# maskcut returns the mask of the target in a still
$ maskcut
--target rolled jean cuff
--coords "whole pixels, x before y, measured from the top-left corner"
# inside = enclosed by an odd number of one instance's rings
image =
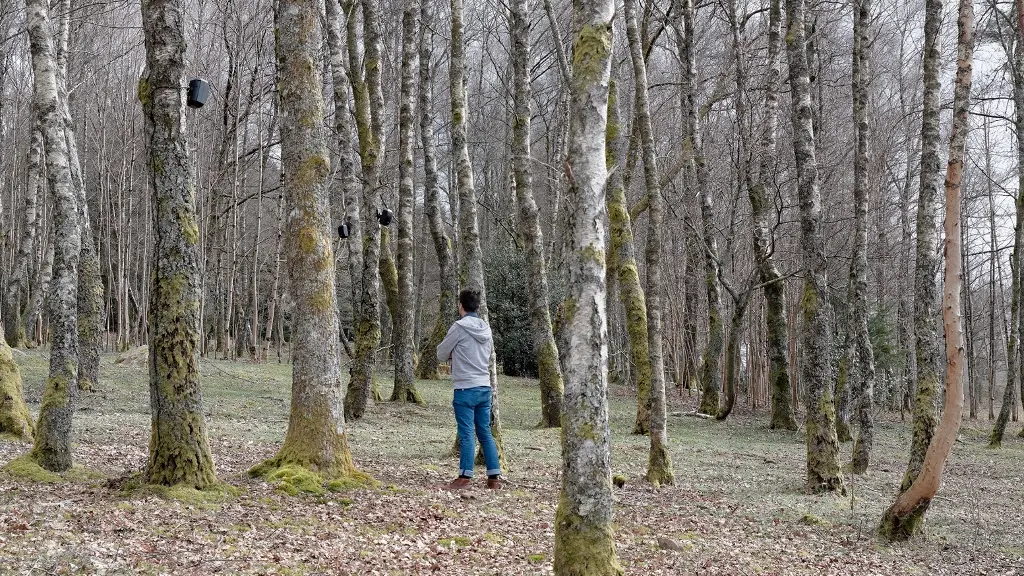
[[[487,469],[486,473],[488,476],[501,475],[501,469],[499,468],[497,469]]]
[[[459,472],[460,476],[464,476],[472,478],[474,474],[474,470],[464,470],[460,469]]]

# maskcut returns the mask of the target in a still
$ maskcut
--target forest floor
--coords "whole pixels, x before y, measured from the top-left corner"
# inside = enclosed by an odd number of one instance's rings
[[[0,574],[346,574],[359,575],[438,574],[551,574],[554,514],[560,483],[559,430],[537,430],[539,395],[535,381],[502,378],[501,407],[511,490],[452,493],[436,487],[453,476],[458,462],[447,455],[455,431],[448,382],[418,382],[428,406],[374,405],[363,420],[350,425],[350,440],[357,465],[380,481],[379,487],[316,495],[291,496],[245,474],[249,467],[275,454],[287,425],[290,366],[204,360],[202,367],[204,400],[217,475],[239,492],[205,500],[162,496],[150,491],[126,493],[111,481],[142,469],[146,460],[150,420],[146,365],[104,357],[99,390],[82,396],[75,422],[75,462],[103,476],[38,484],[0,472]],[[1004,448],[995,452],[984,447],[989,422],[967,422],[948,465],[945,485],[928,512],[926,535],[907,545],[885,546],[872,537],[875,525],[892,497],[905,468],[909,426],[892,417],[880,416],[870,474],[849,478],[849,497],[815,496],[804,493],[804,441],[801,434],[768,431],[766,412],[741,407],[724,423],[677,415],[693,409],[696,398],[672,396],[669,435],[677,486],[654,490],[642,480],[647,458],[647,438],[631,436],[634,404],[627,389],[612,387],[613,471],[629,480],[615,491],[615,533],[619,557],[627,574],[770,575],[1024,575],[1024,444],[1014,423]],[[30,409],[37,411],[47,366],[43,353],[18,354]],[[0,465],[27,451],[28,445],[0,440]]]

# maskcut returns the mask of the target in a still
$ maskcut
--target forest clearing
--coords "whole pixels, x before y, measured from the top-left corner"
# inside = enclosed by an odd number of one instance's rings
[[[350,428],[356,465],[381,482],[378,488],[293,496],[246,475],[246,469],[270,456],[282,439],[286,420],[290,365],[203,361],[204,399],[218,477],[238,489],[238,495],[177,497],[125,491],[117,479],[137,472],[146,464],[149,417],[145,366],[113,363],[114,356],[104,356],[98,390],[83,397],[75,448],[79,464],[102,476],[52,484],[26,482],[0,472],[0,573],[9,574],[484,574],[551,574],[552,521],[559,488],[559,430],[537,428],[536,381],[502,378],[503,416],[512,490],[457,493],[438,488],[452,475],[458,460],[447,455],[453,432],[448,381],[418,381],[427,406],[378,404]],[[615,489],[616,546],[626,574],[767,575],[1024,575],[1020,489],[1024,476],[1024,440],[1008,439],[999,453],[985,448],[987,429],[967,423],[951,456],[942,497],[931,507],[924,538],[892,546],[879,543],[873,534],[882,510],[898,486],[909,436],[904,424],[887,418],[878,423],[875,468],[851,482],[849,497],[807,495],[803,485],[804,435],[766,429],[767,412],[738,408],[738,418],[722,422],[673,415],[669,421],[670,448],[678,475],[677,485],[656,490],[640,480],[646,465],[646,438],[629,434],[633,408],[628,389],[613,387],[610,392],[613,473],[627,477],[625,487]],[[20,357],[32,410],[39,402],[47,362],[41,353]],[[0,461],[7,462],[28,448],[20,443],[0,442]],[[697,400],[670,394],[672,412],[692,411]]]

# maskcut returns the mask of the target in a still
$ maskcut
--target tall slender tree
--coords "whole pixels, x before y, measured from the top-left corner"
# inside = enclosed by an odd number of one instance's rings
[[[529,0],[512,0],[509,5],[510,9],[511,62],[513,91],[512,159],[515,190],[519,211],[519,232],[525,247],[530,306],[531,337],[537,362],[542,411],[540,427],[560,427],[562,397],[564,390],[558,351],[551,323],[547,270],[545,260],[543,235],[540,224],[539,211],[533,195],[532,164],[530,141],[531,115],[531,87],[529,71],[531,66]]]
[[[336,312],[335,265],[329,222],[327,178],[330,172],[330,161],[322,127],[324,110],[320,54],[323,38],[317,0],[280,0],[275,13],[275,23],[279,103],[281,111],[281,139],[283,185],[290,209],[285,236],[285,246],[291,295],[294,301],[292,390],[289,423],[284,442],[276,456],[252,469],[252,475],[285,480],[294,467],[306,468],[325,479],[364,478],[353,466],[345,427],[340,359],[339,320]]]
[[[800,242],[803,262],[804,280],[802,303],[804,324],[800,346],[801,357],[801,381],[806,388],[807,483],[812,491],[846,492],[839,464],[830,365],[832,342],[832,322],[827,290],[827,265],[821,228],[821,199],[811,103],[809,70],[807,60],[804,0],[785,0],[788,28],[786,37],[792,107],[793,141],[797,169],[801,230]]]
[[[199,382],[200,324],[200,270],[194,177],[186,144],[184,62],[186,50],[182,0],[144,0],[141,5],[147,60],[146,72],[139,83],[138,95],[143,109],[149,149],[149,177],[153,195],[155,240],[150,312],[150,396],[152,416],[151,435],[146,477],[150,483],[168,485],[182,484],[203,490],[215,483],[216,477],[208,443]]]
[[[373,373],[375,368],[377,347],[381,340],[380,311],[380,280],[379,271],[381,228],[376,216],[380,194],[380,175],[383,152],[383,97],[381,85],[381,42],[377,19],[378,0],[351,0],[344,5],[347,21],[347,41],[362,173],[361,222],[363,233],[362,247],[363,251],[361,291],[358,308],[359,317],[356,327],[356,356],[351,365],[348,391],[345,400],[345,418],[360,419],[364,413],[375,384]],[[364,56],[360,59],[357,41],[357,9],[361,4],[363,17]]]
[[[77,203],[69,160],[68,148],[61,111],[61,93],[58,78],[58,67],[52,34],[52,23],[48,3],[42,0],[27,0],[25,5],[34,79],[34,104],[43,138],[48,185],[53,200],[54,242],[53,278],[48,299],[52,338],[49,371],[35,433],[35,443],[30,456],[43,468],[56,472],[65,471],[72,466],[71,441],[72,419],[77,396],[78,380],[77,296],[79,255],[81,242]]]
[[[635,88],[636,120],[639,130],[648,205],[649,229],[646,249],[647,289],[645,293],[648,324],[648,339],[651,369],[650,406],[650,444],[647,480],[655,485],[672,485],[674,480],[668,449],[665,397],[665,373],[663,348],[662,287],[662,248],[664,232],[664,203],[661,192],[651,122],[646,70],[637,18],[636,0],[624,0],[627,38],[632,64]]]
[[[937,252],[938,232],[936,217],[941,162],[939,154],[940,72],[940,37],[943,0],[926,0],[925,7],[923,64],[924,84],[922,119],[920,186],[918,195],[914,301],[914,325],[917,380],[912,412],[913,430],[908,468],[900,488],[907,491],[920,471],[937,422],[936,398],[941,370],[940,346],[935,324],[938,300],[936,277],[939,267]]]
[[[676,26],[678,48],[682,72],[680,85],[681,105],[683,116],[683,153],[687,161],[684,173],[689,189],[696,188],[696,196],[699,200],[701,228],[704,242],[704,267],[706,291],[708,302],[708,342],[703,358],[701,384],[703,391],[698,412],[715,415],[718,411],[721,387],[721,359],[724,347],[724,316],[718,270],[719,262],[717,238],[714,220],[714,208],[715,192],[711,187],[701,136],[696,102],[697,94],[697,79],[695,67],[695,9],[693,0],[681,0],[679,9],[681,24]]]
[[[867,223],[871,181],[869,176],[871,123],[868,115],[871,51],[871,0],[856,0],[854,4],[853,83],[853,114],[856,143],[854,170],[854,193],[855,223],[853,257],[851,261],[850,278],[852,289],[850,330],[854,331],[854,355],[848,365],[857,419],[858,430],[853,449],[852,471],[857,474],[866,472],[873,443],[873,419],[872,414],[874,375],[874,355],[868,330],[867,275]]]
[[[570,184],[568,203],[576,208],[572,218],[564,218],[567,229],[568,296],[565,304],[563,364],[565,387],[562,439],[562,486],[555,522],[554,571],[557,576],[598,576],[623,574],[615,549],[612,522],[613,512],[607,391],[608,359],[605,266],[604,194],[608,176],[605,151],[610,67],[612,57],[614,2],[610,0],[574,0],[574,15],[569,152],[565,167]]]
[[[413,156],[415,133],[415,109],[416,97],[415,76],[418,70],[420,0],[406,0],[402,21],[402,52],[399,131],[399,185],[397,274],[398,278],[398,308],[395,323],[395,378],[391,401],[424,403],[416,388],[414,377],[413,356],[415,352],[413,241],[413,233],[415,201],[414,176],[415,168]]]
[[[448,235],[441,208],[439,177],[437,166],[434,133],[432,45],[432,2],[421,2],[421,25],[419,71],[419,104],[420,132],[424,171],[424,211],[437,257],[440,288],[438,303],[438,316],[421,356],[417,369],[419,377],[425,379],[440,379],[438,364],[434,351],[443,339],[450,325],[458,318],[457,305],[458,279],[455,268],[455,259],[451,240]]]
[[[922,520],[941,484],[943,469],[957,436],[964,411],[963,382],[964,341],[961,327],[960,306],[960,289],[962,266],[960,245],[961,199],[966,142],[970,126],[970,102],[972,85],[975,32],[974,7],[972,0],[960,0],[958,14],[957,68],[945,188],[944,292],[942,304],[947,368],[945,375],[945,407],[941,421],[922,458],[916,476],[907,488],[902,488],[896,500],[883,516],[879,530],[880,536],[891,541],[907,540],[919,530]],[[916,401],[922,400],[919,392]],[[916,454],[911,453],[912,462]]]

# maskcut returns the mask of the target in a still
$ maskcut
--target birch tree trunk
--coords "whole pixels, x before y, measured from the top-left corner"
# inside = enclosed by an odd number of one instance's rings
[[[79,366],[78,386],[80,390],[93,390],[99,379],[100,352],[102,345],[103,321],[103,288],[100,276],[100,264],[90,221],[85,183],[82,172],[69,104],[69,90],[67,85],[70,17],[72,9],[70,0],[61,0],[54,5],[60,17],[57,36],[57,80],[59,93],[60,113],[66,140],[73,187],[76,195],[81,233],[81,251],[79,260],[77,296],[77,319]]]
[[[181,0],[144,0],[141,5],[148,68],[139,84],[138,95],[144,112],[149,148],[149,172],[153,195],[155,240],[150,309],[150,393],[152,427],[146,476],[147,482],[169,486],[181,484],[201,489],[214,485],[216,479],[207,437],[199,382],[200,322],[200,268],[193,174],[186,145],[184,63],[186,48]]]
[[[398,246],[397,263],[399,302],[395,326],[395,378],[391,401],[424,403],[415,386],[413,357],[415,350],[414,285],[413,248],[415,197],[414,180],[415,170],[414,157],[416,88],[414,75],[418,72],[418,39],[420,8],[420,0],[407,0],[402,20],[402,51],[399,131],[399,171]]]
[[[463,26],[464,0],[451,0],[451,55],[449,67],[452,116],[451,134],[452,138],[452,149],[457,175],[459,206],[459,281],[462,289],[477,289],[480,293],[479,317],[488,322],[488,315],[482,255],[476,205],[477,201],[473,178],[473,170],[468,150],[467,133],[467,95],[465,73],[465,44]],[[492,391],[491,428],[504,469],[504,455],[499,413],[498,388],[495,353],[492,349],[489,365],[490,380]]]
[[[647,480],[656,486],[675,484],[668,450],[663,343],[662,310],[662,248],[664,233],[664,203],[661,192],[651,123],[646,71],[642,43],[637,25],[636,0],[625,0],[624,5],[627,37],[634,75],[636,119],[639,128],[648,206],[649,227],[646,251],[647,289],[645,293],[648,322],[648,340],[651,369],[650,400],[650,444]]]
[[[379,267],[381,230],[376,214],[380,192],[380,164],[383,154],[383,126],[381,117],[383,105],[380,73],[381,59],[381,42],[377,24],[377,0],[362,0],[365,55],[363,62],[364,72],[360,73],[360,60],[357,48],[356,10],[360,0],[349,0],[345,11],[348,19],[347,38],[361,162],[363,186],[360,208],[361,214],[363,261],[359,316],[356,328],[356,357],[351,364],[349,385],[345,401],[345,417],[349,419],[362,418],[374,386],[373,374],[376,360],[376,349],[381,340]]]
[[[714,193],[710,187],[699,127],[696,100],[695,48],[694,44],[695,32],[693,0],[681,0],[680,12],[681,24],[676,26],[682,71],[681,88],[683,119],[683,152],[687,167],[684,172],[690,189],[696,186],[700,204],[701,226],[705,247],[704,254],[705,280],[708,303],[708,343],[703,360],[701,382],[703,392],[698,411],[705,414],[718,414],[721,386],[721,359],[724,347],[724,325],[721,293],[718,274],[718,251],[714,219]]]
[[[26,12],[34,80],[34,103],[43,137],[48,184],[53,201],[54,250],[53,277],[48,296],[52,340],[49,373],[43,395],[31,458],[47,470],[58,472],[67,470],[72,466],[71,443],[72,419],[77,395],[78,363],[77,310],[78,263],[81,241],[78,210],[61,113],[58,67],[52,36],[51,20],[47,3],[41,0],[26,0]]]
[[[249,474],[286,482],[296,467],[304,468],[326,479],[366,477],[355,470],[350,453],[345,425],[341,378],[339,330],[335,285],[336,272],[329,218],[327,178],[330,168],[326,139],[322,131],[324,109],[320,55],[322,33],[317,0],[281,0],[275,12],[275,24],[279,103],[281,112],[281,148],[284,191],[290,207],[285,237],[285,246],[291,295],[295,303],[292,328],[293,356],[291,406],[288,429],[282,446],[276,456],[251,470]]]
[[[943,0],[926,0],[925,8],[923,65],[924,75],[924,89],[922,117],[922,141],[920,187],[918,196],[914,303],[915,347],[917,379],[912,411],[913,434],[907,472],[900,488],[906,491],[918,475],[934,432],[937,420],[935,402],[940,374],[940,347],[935,321],[938,299],[935,277],[939,267],[936,251],[938,232],[936,221],[937,200],[941,163],[939,155],[940,71],[940,34]]]
[[[1021,273],[1022,252],[1024,252],[1024,172],[1019,171],[1024,167],[1024,40],[1020,36],[1018,31],[1014,31],[1014,40],[1009,43],[1017,49],[1008,49],[1007,58],[1009,62],[1013,81],[1014,107],[1015,117],[1014,124],[1017,143],[1018,191],[1015,203],[1016,208],[1013,249],[1010,260],[1011,274],[1011,316],[1007,347],[1007,373],[1001,407],[988,442],[991,447],[999,447],[1002,442],[1006,427],[1015,404],[1015,388],[1020,377],[1019,372],[1019,351],[1021,333],[1018,327],[1021,323],[1020,319],[1022,278]]]
[[[424,171],[424,189],[425,205],[424,210],[437,257],[440,288],[438,300],[438,316],[421,356],[417,369],[419,378],[437,380],[440,376],[435,350],[444,338],[449,328],[458,318],[457,304],[458,282],[452,245],[441,210],[439,176],[437,168],[434,135],[432,44],[433,31],[432,2],[421,2],[421,24],[419,74],[419,106],[420,132]]]
[[[871,0],[857,0],[854,5],[853,87],[853,114],[856,136],[856,149],[854,167],[854,189],[855,221],[854,244],[850,278],[853,289],[851,329],[854,333],[855,362],[849,366],[853,397],[857,418],[858,432],[853,448],[852,471],[858,475],[866,472],[873,443],[873,416],[874,356],[868,330],[867,275],[867,223],[871,184],[869,179],[871,123],[868,117],[869,89],[871,75],[870,58],[872,36],[870,28],[871,16]]]
[[[963,339],[960,314],[960,277],[962,270],[960,243],[961,209],[961,190],[966,142],[970,126],[970,110],[975,32],[974,9],[972,0],[961,0],[959,4],[957,66],[953,111],[953,121],[950,135],[949,154],[945,183],[945,260],[944,291],[942,304],[947,366],[945,376],[945,408],[941,421],[921,462],[919,472],[909,486],[903,489],[892,506],[884,514],[879,530],[881,536],[890,541],[907,540],[919,530],[923,517],[940,486],[945,462],[956,440],[963,414]]]
[[[635,243],[623,177],[624,168],[621,164],[626,155],[626,137],[621,129],[616,82],[611,80],[609,87],[609,102],[607,116],[606,158],[610,173],[606,195],[606,200],[610,229],[610,253],[607,259],[612,272],[610,277],[618,281],[618,289],[625,311],[625,318],[630,350],[630,358],[638,389],[650,390],[652,375],[652,367],[648,336],[648,317],[646,300],[639,274],[635,251]],[[650,427],[650,411],[642,404],[639,408],[633,434],[645,433]],[[639,420],[640,416],[647,417],[646,421]]]
[[[543,235],[540,224],[538,208],[533,193],[530,139],[531,120],[530,45],[530,0],[511,0],[510,5],[510,33],[514,115],[511,148],[515,190],[519,211],[520,234],[523,240],[527,267],[526,271],[529,291],[531,332],[533,347],[537,362],[542,414],[538,427],[547,428],[559,427],[564,387],[559,361],[559,355],[553,332],[549,307],[549,294]]]
[[[354,141],[349,103],[351,86],[345,69],[345,48],[343,44],[344,14],[338,0],[325,0],[328,30],[327,38],[331,56],[332,83],[334,92],[335,116],[335,129],[338,140],[338,172],[341,176],[345,203],[345,221],[349,227],[349,237],[347,241],[347,252],[351,282],[352,321],[355,328],[360,317],[359,308],[363,268],[362,231],[360,212],[360,187],[355,165],[352,159],[351,148]]]
[[[846,493],[839,463],[831,378],[832,322],[827,290],[827,264],[821,232],[821,205],[807,61],[804,0],[786,0],[788,27],[786,38],[792,101],[793,142],[797,168],[801,229],[800,243],[803,261],[804,279],[802,302],[804,324],[800,349],[802,355],[800,380],[806,388],[807,482],[809,490]]]
[[[761,135],[757,180],[748,188],[753,224],[754,255],[760,281],[764,285],[766,334],[772,411],[770,428],[797,431],[798,427],[790,397],[790,367],[788,354],[787,311],[785,296],[785,283],[772,255],[774,251],[774,242],[768,220],[771,201],[768,196],[767,184],[777,163],[776,153],[780,86],[781,82],[781,31],[782,17],[780,0],[771,0],[769,7],[768,40],[768,66],[766,78],[764,131]]]
[[[564,411],[562,434],[562,486],[555,522],[554,573],[558,576],[596,576],[624,574],[616,556],[612,522],[613,510],[607,392],[608,359],[607,312],[605,307],[604,196],[607,178],[606,145],[608,89],[613,43],[612,19],[616,8],[611,0],[575,0],[573,42],[569,151],[565,166],[570,185],[567,201],[576,211],[565,221],[569,248],[567,252],[568,294],[565,304],[563,366],[565,382]]]
[[[38,114],[33,108],[30,113],[33,118],[33,123],[26,162],[27,181],[26,198],[23,214],[23,234],[13,263],[7,291],[4,297],[3,317],[6,340],[11,347],[23,347],[27,345],[25,322],[25,316],[29,302],[29,270],[31,261],[35,257],[37,229],[39,225],[37,202],[42,190],[43,135],[38,123]]]

